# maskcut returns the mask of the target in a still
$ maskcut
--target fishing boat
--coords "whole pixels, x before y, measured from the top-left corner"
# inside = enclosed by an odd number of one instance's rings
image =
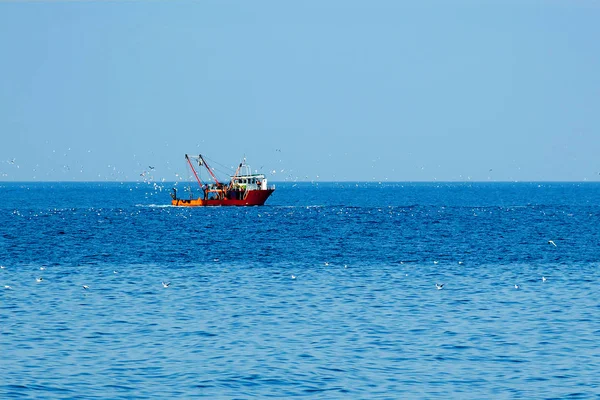
[[[202,155],[192,156],[185,154],[186,163],[199,186],[201,196],[195,197],[193,192],[190,187],[189,194],[189,198],[180,198],[177,193],[177,189],[173,187],[172,200],[172,205],[177,206],[256,206],[263,205],[267,199],[275,191],[275,185],[268,186],[267,179],[264,174],[252,173],[250,166],[247,165],[245,159],[240,163],[234,175],[230,177],[229,183],[223,183],[218,180],[213,171],[209,166]],[[199,172],[196,168],[195,163],[199,168],[203,167],[208,171],[210,178],[215,182],[203,182]]]

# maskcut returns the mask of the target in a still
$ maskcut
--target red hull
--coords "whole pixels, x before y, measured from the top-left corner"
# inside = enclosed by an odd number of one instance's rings
[[[190,207],[201,206],[256,206],[263,205],[267,199],[274,191],[274,189],[270,189],[266,190],[254,190],[248,191],[246,197],[240,200],[236,199],[203,200],[199,198],[187,200],[183,199],[176,199],[172,200],[172,205],[177,206],[186,206]]]

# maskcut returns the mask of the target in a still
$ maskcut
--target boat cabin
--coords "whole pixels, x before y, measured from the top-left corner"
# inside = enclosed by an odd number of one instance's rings
[[[267,190],[267,180],[263,174],[254,174],[250,175],[245,175],[237,176],[233,177],[231,181],[232,189],[237,190]]]

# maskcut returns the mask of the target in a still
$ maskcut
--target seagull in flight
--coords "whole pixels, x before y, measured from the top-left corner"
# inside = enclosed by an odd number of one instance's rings
[[[547,278],[543,276],[542,279],[543,282],[546,282],[547,280]]]
[[[89,288],[89,286],[87,285],[82,285],[82,286],[84,290],[88,290]]]
[[[553,240],[549,240],[548,243],[549,244],[553,245],[554,247],[558,247],[557,246]]]
[[[296,276],[295,275],[291,275],[292,280],[293,279],[296,279]]]
[[[169,282],[164,282],[163,280],[162,285],[164,288],[168,288],[169,287],[171,283]]]
[[[8,285],[4,285],[4,288],[7,289],[12,289],[12,287]]]
[[[436,283],[436,289],[438,290],[442,290],[444,286],[444,284],[442,284]]]
[[[325,266],[329,266],[329,262],[325,262],[324,264]]]
[[[42,283],[43,279],[42,277],[38,277],[37,279],[36,277],[36,282],[40,283],[41,281]]]
[[[515,284],[514,287],[515,289],[519,289],[521,287],[517,284]]]

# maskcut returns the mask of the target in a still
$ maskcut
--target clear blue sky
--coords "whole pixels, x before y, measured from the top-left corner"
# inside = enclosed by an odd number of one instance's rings
[[[175,180],[175,173],[186,174],[182,154],[200,152],[226,165],[236,165],[244,154],[253,168],[263,167],[270,179],[396,181],[600,180],[600,2],[588,0],[502,1],[318,1],[64,1],[0,2],[0,181],[58,180],[136,180],[152,164],[155,179]]]

